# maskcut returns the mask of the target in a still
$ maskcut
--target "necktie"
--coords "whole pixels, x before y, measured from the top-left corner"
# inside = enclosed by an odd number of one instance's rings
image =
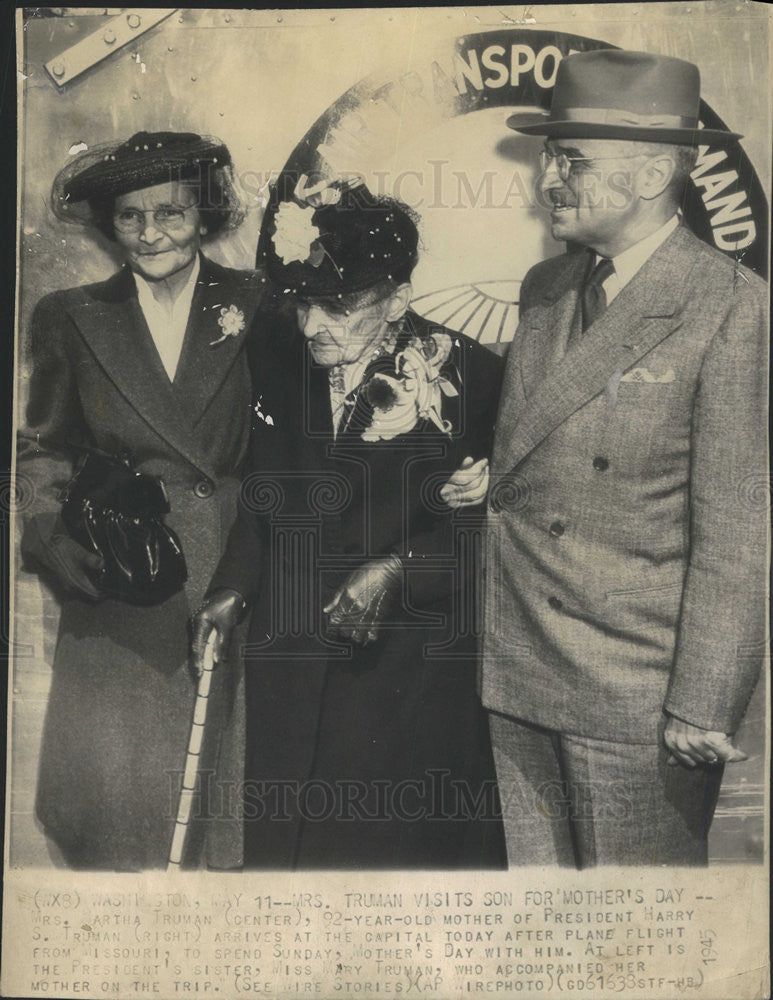
[[[581,300],[582,320],[582,329],[583,333],[603,314],[607,307],[606,295],[602,283],[615,272],[614,264],[608,258],[602,258],[595,266],[586,280],[582,290]]]

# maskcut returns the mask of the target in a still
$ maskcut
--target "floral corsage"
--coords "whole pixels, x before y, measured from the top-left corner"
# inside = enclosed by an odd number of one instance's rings
[[[214,347],[229,338],[238,336],[245,328],[245,317],[243,311],[233,304],[220,309],[220,315],[218,319],[218,324],[222,332],[220,336],[209,344]]]
[[[362,389],[363,396],[373,409],[373,418],[361,436],[364,441],[388,440],[412,430],[420,420],[430,421],[442,432],[450,435],[453,425],[441,417],[442,395],[451,397],[459,395],[456,389],[440,372],[451,353],[451,339],[447,334],[435,333],[424,339],[412,337],[407,347],[395,356],[395,376],[380,373],[373,375]]]

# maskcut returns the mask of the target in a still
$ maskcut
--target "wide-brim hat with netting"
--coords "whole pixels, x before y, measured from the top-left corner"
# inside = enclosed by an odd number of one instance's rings
[[[316,185],[316,195],[307,195],[306,178],[302,177],[291,199],[280,201],[267,225],[270,236],[259,256],[258,266],[265,265],[269,276],[281,293],[290,293],[304,297],[334,297],[362,291],[387,279],[405,280],[416,262],[418,243],[418,231],[414,214],[408,207],[390,198],[376,196],[360,181]]]
[[[697,66],[685,60],[650,53],[611,49],[602,49],[568,55],[559,63],[553,92],[550,112],[519,112],[507,118],[507,125],[518,132],[556,138],[617,139],[685,145],[727,146],[742,138],[740,134],[721,129],[700,129],[699,124],[700,94],[700,74]]]
[[[149,132],[141,131],[128,138],[99,144],[79,153],[59,171],[52,186],[52,206],[56,215],[64,220],[86,223],[93,221],[90,204],[165,182],[186,181],[203,181],[209,171],[217,168],[228,186],[231,182],[231,157],[227,146],[215,137],[184,132]]]

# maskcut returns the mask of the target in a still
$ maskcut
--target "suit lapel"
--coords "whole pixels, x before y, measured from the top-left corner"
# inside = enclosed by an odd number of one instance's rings
[[[567,267],[560,279],[544,292],[541,308],[528,314],[519,335],[519,353],[524,392],[528,398],[543,380],[548,369],[564,355],[571,330],[577,319],[579,291],[586,271],[588,255],[584,253],[567,255]]]
[[[514,468],[559,425],[628,369],[680,326],[680,290],[686,278],[682,248],[688,238],[678,228],[644,265],[603,314],[563,355],[555,350],[555,344],[544,349],[551,353],[546,360],[543,379],[536,384],[523,410],[517,417],[508,440],[500,440],[495,460],[499,472]],[[561,320],[565,326],[552,335],[565,341],[576,305],[583,268],[573,261],[567,284],[562,283],[564,303],[547,304],[539,323],[547,342],[552,332],[546,325]],[[535,383],[537,372],[533,371],[530,376]]]
[[[245,280],[237,280],[224,269],[202,256],[201,266],[194,293],[183,345],[173,385],[179,405],[186,414],[192,428],[196,425],[219,390],[241,349],[256,305],[255,286]],[[229,316],[222,316],[221,310],[230,311]],[[233,330],[232,335],[224,335],[225,330]]]

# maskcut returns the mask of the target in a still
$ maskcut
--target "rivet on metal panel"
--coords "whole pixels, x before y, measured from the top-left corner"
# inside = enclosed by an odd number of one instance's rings
[[[65,65],[61,62],[57,62],[53,64],[52,69],[53,74],[58,77],[62,77],[65,72]]]
[[[116,39],[115,33],[109,29],[104,32],[103,38],[106,44],[111,45],[115,43]]]
[[[142,22],[141,18],[138,14],[134,13],[127,16],[127,22],[130,28],[136,29],[140,27]]]

